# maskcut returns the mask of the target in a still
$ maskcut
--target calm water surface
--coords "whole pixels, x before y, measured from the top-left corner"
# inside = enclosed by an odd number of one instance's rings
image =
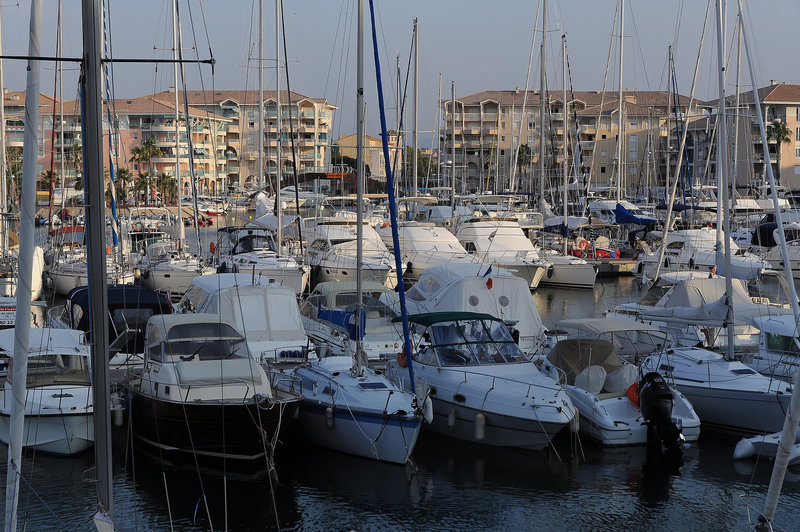
[[[732,453],[735,442],[705,433],[698,444],[685,451],[685,461],[678,471],[646,463],[644,448],[602,450],[587,442],[557,441],[555,447],[539,452],[489,448],[423,432],[413,455],[413,464],[404,467],[382,464],[296,443],[283,447],[276,458],[277,482],[269,480],[264,462],[243,471],[203,466],[199,473],[191,462],[169,462],[141,450],[131,451],[125,426],[114,433],[114,491],[117,530],[396,530],[746,530],[745,508],[739,497],[746,492],[757,507],[761,507],[771,471],[771,463],[733,462]],[[96,499],[92,477],[93,455],[89,453],[69,460],[41,455],[25,456],[23,470],[28,484],[21,488],[20,521],[30,530],[90,530]],[[634,279],[600,280],[593,291],[542,289],[533,296],[544,323],[550,327],[563,317],[593,317],[620,302],[639,299],[642,289]],[[785,530],[800,530],[800,471],[788,473],[775,521]],[[6,469],[6,447],[0,446],[2,476]]]

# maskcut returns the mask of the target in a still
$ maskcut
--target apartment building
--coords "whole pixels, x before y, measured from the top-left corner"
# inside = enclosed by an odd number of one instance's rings
[[[263,109],[264,127],[263,152],[264,168],[262,173],[258,166],[258,98],[259,92],[254,90],[222,90],[218,91],[187,91],[187,100],[191,106],[223,117],[227,120],[225,153],[226,163],[224,172],[229,187],[258,187],[261,174],[265,176],[265,185],[269,187],[275,180],[279,165],[284,180],[293,175],[292,138],[294,142],[294,155],[299,173],[322,172],[329,165],[331,137],[334,113],[337,108],[324,98],[312,98],[293,91],[280,91],[280,119],[277,107],[276,91],[264,91]],[[280,144],[280,165],[277,159]]]
[[[373,179],[384,180],[386,179],[385,161],[382,139],[366,135],[364,135],[364,141],[365,163],[369,168],[370,175]],[[389,131],[387,135],[390,158],[390,162],[395,170],[395,175],[398,175],[403,166],[403,154],[397,144],[399,137],[395,131]],[[341,155],[345,157],[356,159],[357,151],[357,134],[351,134],[342,136],[335,140],[335,144],[339,149]]]
[[[485,91],[456,99],[453,114],[450,100],[442,100],[444,121],[441,140],[444,152],[442,156],[445,173],[449,170],[455,147],[456,189],[464,192],[486,190],[498,192],[507,190],[536,191],[543,163],[546,182],[563,179],[564,128],[567,127],[567,171],[572,179],[591,179],[598,186],[614,187],[620,178],[623,187],[636,187],[651,178],[654,185],[665,180],[668,157],[657,155],[668,148],[670,97],[667,91],[624,91],[621,106],[617,92],[585,91],[570,91],[565,105],[560,91],[546,92],[544,122],[541,117],[541,91],[510,90]],[[616,156],[620,111],[623,118],[623,137],[621,163]],[[681,113],[686,117],[688,98],[680,95],[678,100]],[[520,151],[521,156],[517,156],[517,146],[524,146]],[[450,140],[455,128],[455,144]],[[540,147],[544,137],[544,150]],[[689,115],[698,112],[693,108]]]

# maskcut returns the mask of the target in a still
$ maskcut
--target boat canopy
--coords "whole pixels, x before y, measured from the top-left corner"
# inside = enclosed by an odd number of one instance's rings
[[[621,203],[617,203],[615,210],[615,219],[618,224],[632,224],[646,226],[651,226],[656,224],[656,219],[644,216],[639,216],[632,213]]]
[[[28,345],[28,352],[32,355],[38,355],[46,352],[57,354],[61,351],[66,351],[70,354],[89,355],[89,346],[83,343],[84,332],[72,329],[46,328],[35,328],[31,327]],[[5,351],[9,356],[13,356],[14,346],[14,328],[0,329],[0,350]]]
[[[425,327],[438,323],[452,321],[482,320],[501,321],[500,319],[485,313],[461,312],[436,312],[432,313],[418,314],[408,316],[409,323],[413,323],[421,325]],[[391,321],[396,322],[402,321],[402,317],[396,317]]]
[[[798,336],[798,326],[792,313],[778,316],[760,316],[753,319],[754,325],[760,330],[766,333],[789,337],[792,338]]]
[[[202,314],[173,314],[154,316],[147,322],[147,345],[152,346],[164,342],[190,340],[244,340],[243,334],[235,329],[234,325],[222,320],[218,315]]]
[[[556,323],[556,329],[572,329],[597,335],[615,333],[639,331],[663,336],[667,335],[658,329],[644,323],[627,320],[617,319],[595,318],[590,318],[586,319],[568,319],[562,320]]]

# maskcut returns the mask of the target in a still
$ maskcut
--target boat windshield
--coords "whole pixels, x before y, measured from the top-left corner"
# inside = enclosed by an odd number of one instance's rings
[[[502,322],[489,320],[459,320],[455,321],[433,324],[429,329],[431,344],[435,351],[442,366],[475,366],[499,364],[504,364],[527,361],[526,357],[519,348]]]
[[[91,385],[90,377],[87,363],[88,357],[81,355],[59,354],[46,354],[48,355],[32,356],[28,358],[27,388],[46,386],[72,385],[85,386]],[[7,363],[7,374],[11,375],[13,371],[13,359],[3,357]],[[6,364],[0,363],[0,367]]]
[[[206,361],[213,360],[222,360],[236,358],[248,358],[249,354],[246,341],[240,338],[196,338],[164,342],[163,347],[163,358],[174,362],[196,360]]]
[[[235,247],[234,254],[252,252],[258,250],[265,250],[274,251],[275,247],[272,238],[266,235],[248,235],[240,240]]]

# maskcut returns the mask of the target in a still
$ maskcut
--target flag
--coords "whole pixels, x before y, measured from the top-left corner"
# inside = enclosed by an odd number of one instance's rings
[[[496,230],[489,234],[488,238],[491,242],[495,236],[497,232],[497,230]]]
[[[492,272],[492,267],[491,264],[484,274],[483,277],[485,277],[489,276]]]
[[[492,289],[493,283],[492,279],[493,278],[489,277],[492,272],[492,267],[491,264],[485,273],[484,272],[483,278],[487,278],[486,283],[487,290],[488,289]]]

